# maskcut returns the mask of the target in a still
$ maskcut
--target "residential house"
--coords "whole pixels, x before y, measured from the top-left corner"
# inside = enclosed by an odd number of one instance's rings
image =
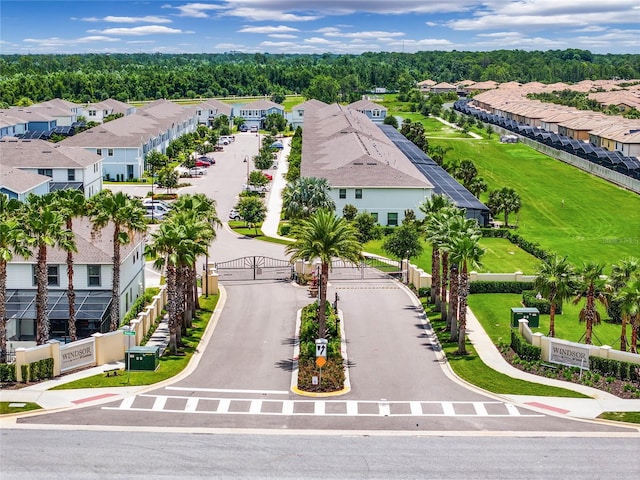
[[[28,109],[33,109],[41,113],[42,115],[54,118],[58,127],[71,126],[75,123],[82,109],[82,106],[62,99],[57,98],[51,100],[31,105]]]
[[[414,209],[419,218],[422,215],[417,207],[432,195],[433,186],[383,132],[364,114],[354,109],[334,104],[321,108],[314,108],[305,112],[305,126],[303,132],[301,172],[302,177],[325,178],[331,186],[330,194],[336,205],[336,213],[341,216],[344,205],[353,204],[359,211],[371,213],[381,225],[395,226],[401,224],[406,209]]]
[[[316,108],[321,108],[329,105],[317,99],[310,99],[306,101],[291,108],[291,112],[287,114],[287,120],[293,130],[294,130],[298,127],[303,127],[305,111],[310,110]]]
[[[437,84],[438,83],[432,80],[428,79],[418,82],[417,85],[418,89],[423,93],[428,93],[431,89],[431,88]]]
[[[216,118],[225,115],[226,115],[231,123],[233,116],[232,117],[233,108],[232,106],[216,99],[208,99],[194,106],[196,112],[197,120],[198,124],[211,126]]]
[[[92,225],[88,218],[74,219],[73,228],[77,250],[74,254],[74,287],[78,337],[83,338],[97,332],[109,331],[113,264],[113,224],[97,234],[92,233]],[[35,253],[28,259],[17,256],[7,265],[7,289],[6,296],[7,318],[7,338],[12,347],[32,345],[35,338],[36,309],[35,305],[36,291],[35,271],[36,259]],[[51,337],[62,340],[68,336],[68,299],[67,295],[68,283],[66,259],[66,252],[58,248],[49,247],[47,255],[48,281],[48,291],[47,312],[51,327]],[[132,243],[121,246],[120,283],[120,318],[122,319],[137,298],[144,293],[145,243],[143,234],[136,234]]]
[[[374,123],[383,123],[386,117],[387,113],[387,108],[373,102],[368,99],[362,99],[347,105],[347,108],[352,109],[358,111],[366,116]]]
[[[285,116],[284,107],[281,105],[268,100],[260,100],[242,105],[233,107],[233,117],[241,117],[245,120],[245,124],[249,127],[257,126],[261,130],[264,126],[264,122],[267,116],[273,113]]]
[[[52,143],[42,140],[26,140],[13,137],[4,137],[0,142],[0,164],[3,174],[10,176],[9,170],[18,170],[34,174],[28,177],[22,175],[14,181],[4,180],[3,184],[10,185],[17,181],[20,187],[14,184],[12,197],[17,198],[29,191],[36,193],[44,193],[57,190],[71,188],[83,191],[87,199],[102,190],[102,172],[101,157],[82,148],[66,146],[61,143]],[[46,177],[50,180],[46,183],[42,177]]]
[[[0,164],[0,194],[6,195],[10,198],[15,198],[24,203],[28,195],[32,193],[38,195],[43,195],[50,192],[50,188],[51,178],[46,176],[12,167],[6,168]]]
[[[121,114],[125,116],[135,113],[136,109],[135,107],[123,102],[113,99],[107,99],[100,102],[94,103],[89,103],[82,106],[79,113],[87,122],[92,122],[103,123],[105,118],[111,115]]]
[[[430,88],[430,92],[433,93],[441,93],[456,92],[457,89],[456,86],[446,82],[440,82]]]

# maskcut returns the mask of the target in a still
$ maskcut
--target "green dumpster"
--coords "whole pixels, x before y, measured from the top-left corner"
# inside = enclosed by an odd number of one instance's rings
[[[530,328],[539,328],[539,310],[536,308],[517,308],[513,307],[515,308],[511,308],[511,326],[517,328],[519,325],[519,320],[524,319],[528,320],[528,324]]]
[[[149,346],[135,346],[126,350],[125,355],[125,368],[129,369],[132,371],[155,371],[159,365],[159,347]]]

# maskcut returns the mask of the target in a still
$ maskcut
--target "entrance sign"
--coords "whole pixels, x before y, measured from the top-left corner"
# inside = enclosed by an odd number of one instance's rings
[[[550,338],[549,345],[549,362],[571,366],[575,366],[585,370],[589,370],[589,354],[590,350],[588,346],[567,342]]]
[[[95,338],[88,338],[65,345],[60,347],[60,352],[61,372],[65,372],[72,369],[95,364],[96,360],[95,353]]]
[[[316,349],[316,358],[319,357],[324,357],[326,360],[327,354],[327,348],[328,340],[326,339],[316,339],[315,343]]]

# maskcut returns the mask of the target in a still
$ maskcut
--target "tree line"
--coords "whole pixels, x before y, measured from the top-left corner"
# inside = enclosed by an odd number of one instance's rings
[[[173,55],[157,54],[13,55],[0,55],[0,104],[6,107],[27,100],[39,102],[58,97],[80,103],[100,101],[111,97],[124,102],[151,100],[161,98],[167,99],[305,93],[316,78],[331,78],[337,83],[337,92],[344,101],[351,101],[357,95],[377,87],[398,91],[406,91],[417,82],[426,79],[437,81],[454,82],[466,79],[477,81],[562,82],[572,83],[587,79],[640,79],[640,54],[594,54],[586,50],[568,49],[543,51],[502,50],[482,52],[453,51],[449,52],[434,51],[413,53],[371,52],[355,55],[268,54],[264,53],[188,54]]]

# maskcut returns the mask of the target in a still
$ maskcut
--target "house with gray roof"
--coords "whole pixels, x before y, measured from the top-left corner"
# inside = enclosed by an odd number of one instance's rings
[[[36,195],[43,195],[50,192],[50,188],[51,178],[46,176],[12,167],[6,168],[0,167],[0,194],[6,195],[10,198],[15,198],[24,203],[28,195],[32,193]]]
[[[302,127],[304,123],[304,119],[305,111],[309,111],[313,109],[325,107],[329,105],[319,100],[315,99],[310,99],[300,104],[296,105],[291,108],[291,112],[286,114],[287,120],[293,130],[294,130],[298,127]]]
[[[372,122],[377,123],[383,123],[386,117],[387,113],[387,108],[375,103],[370,100],[365,98],[352,103],[346,106],[351,109],[359,111],[368,117]]]
[[[269,100],[260,100],[233,107],[233,117],[241,117],[245,120],[245,124],[249,127],[257,126],[261,130],[264,126],[264,121],[269,114],[278,114],[284,117],[285,113],[283,106]]]
[[[3,174],[2,184],[11,198],[19,198],[31,191],[42,194],[51,191],[70,188],[81,190],[87,199],[102,190],[102,174],[101,157],[82,148],[66,146],[59,143],[55,144],[42,140],[26,140],[13,137],[5,137],[0,140],[0,170]],[[14,180],[10,177],[17,176],[16,170],[33,174],[32,176],[18,175]],[[47,177],[50,181],[45,182],[43,177]],[[13,185],[10,189],[8,185]]]
[[[202,125],[211,126],[217,117],[224,115],[226,115],[231,122],[233,109],[231,105],[220,101],[216,99],[208,99],[193,106],[195,108],[198,124]]]
[[[113,99],[108,99],[95,103],[89,103],[82,106],[79,111],[79,115],[84,117],[86,121],[91,121],[101,123],[103,123],[104,119],[110,115],[121,114],[125,116],[135,113],[136,109],[135,107],[126,103]]]
[[[336,213],[340,216],[345,205],[352,204],[361,212],[367,211],[373,215],[381,225],[395,226],[401,224],[406,209],[413,209],[421,217],[418,206],[431,196],[434,187],[412,163],[378,127],[361,112],[335,104],[326,107],[309,110],[305,116],[302,147],[301,177],[325,178],[331,186],[330,194],[336,205]]]
[[[105,332],[109,330],[113,264],[113,223],[97,234],[92,233],[92,224],[87,217],[74,220],[73,227],[77,250],[74,254],[74,285],[78,335],[81,339],[97,332]],[[35,272],[36,258],[35,253],[29,259],[17,256],[7,266],[6,306],[7,310],[7,339],[14,347],[29,346],[34,343],[36,312],[35,303],[36,293]],[[51,337],[63,340],[67,334],[68,311],[66,251],[50,247],[48,251],[48,292],[47,311],[51,326]],[[132,243],[121,246],[120,287],[120,320],[124,316],[138,297],[144,293],[145,244],[144,234],[135,234]]]

